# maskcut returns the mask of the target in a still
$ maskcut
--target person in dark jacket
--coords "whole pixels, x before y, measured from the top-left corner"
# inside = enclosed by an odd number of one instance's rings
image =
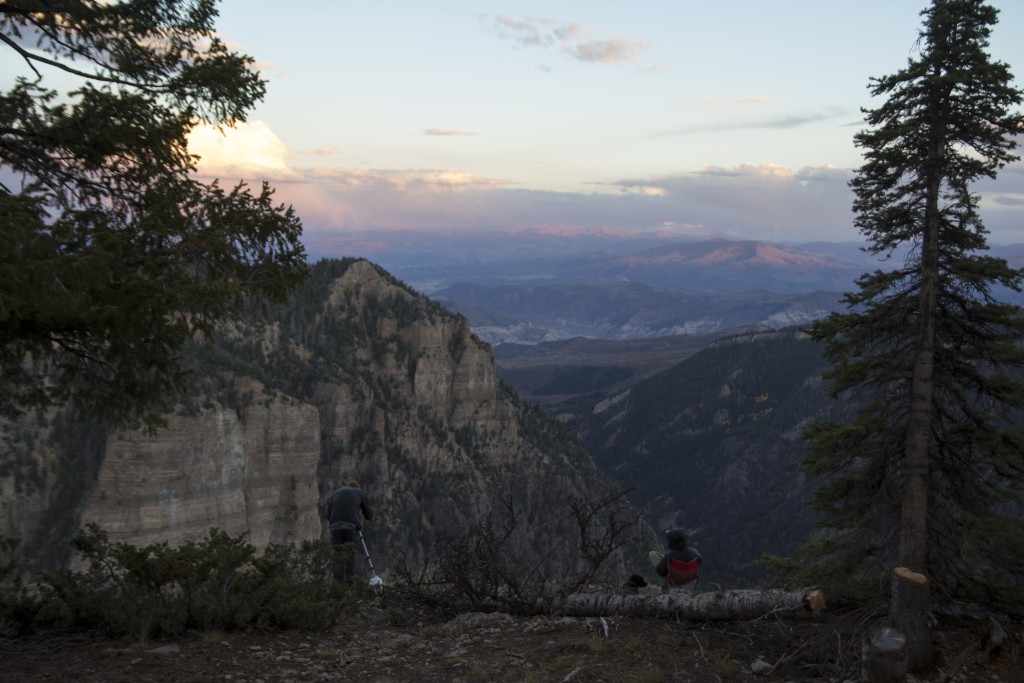
[[[668,567],[669,557],[684,562],[689,562],[696,558],[702,559],[698,550],[688,546],[688,537],[686,531],[681,528],[674,528],[665,531],[668,552],[651,551],[648,557],[655,567],[655,571],[662,579],[663,586],[667,586]]]
[[[351,581],[353,576],[356,551],[355,544],[357,532],[361,530],[361,519],[370,520],[374,515],[366,494],[355,480],[350,480],[346,485],[336,488],[327,502],[325,512],[330,528],[332,546],[336,548],[345,544],[351,544],[346,559],[335,563],[334,578],[338,581]]]

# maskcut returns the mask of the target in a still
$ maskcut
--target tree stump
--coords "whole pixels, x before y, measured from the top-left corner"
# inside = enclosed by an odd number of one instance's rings
[[[910,671],[919,671],[929,663],[933,655],[932,633],[929,624],[930,605],[929,582],[927,577],[906,567],[897,567],[893,569],[891,588],[892,593],[891,608],[891,616],[894,626],[902,631],[907,641],[908,667]]]
[[[902,683],[906,678],[908,670],[907,661],[907,640],[905,635],[897,629],[890,626],[880,626],[872,629],[865,634],[862,647],[862,661],[861,682],[866,683]]]

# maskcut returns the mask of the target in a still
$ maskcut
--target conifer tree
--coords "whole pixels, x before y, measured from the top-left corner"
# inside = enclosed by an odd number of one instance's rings
[[[51,405],[71,405],[81,414],[118,423],[157,422],[163,400],[182,387],[184,345],[237,313],[242,304],[283,297],[305,272],[300,222],[290,208],[274,204],[269,186],[255,192],[243,184],[230,189],[197,181],[185,140],[196,124],[229,125],[242,120],[266,90],[249,56],[230,51],[215,33],[216,0],[6,0],[0,4],[0,46],[13,57],[9,83],[0,94],[0,416],[10,418]]]
[[[858,291],[846,295],[847,309],[813,325],[812,336],[826,342],[834,396],[857,401],[858,413],[849,423],[813,423],[804,434],[813,442],[804,469],[826,479],[811,501],[819,512],[823,533],[804,550],[818,561],[813,570],[845,580],[845,586],[890,586],[890,617],[908,636],[911,665],[920,668],[932,655],[927,611],[938,601],[973,600],[993,605],[1024,604],[1024,523],[1011,513],[1024,481],[1024,435],[1020,428],[1024,394],[1019,370],[1024,363],[1022,310],[999,301],[1000,293],[1021,288],[1022,273],[985,253],[988,241],[971,184],[1016,159],[1014,135],[1024,132],[1020,90],[1015,88],[1008,65],[991,59],[986,50],[998,11],[981,0],[935,0],[924,12],[916,55],[899,73],[872,80],[871,95],[887,99],[878,109],[865,110],[868,127],[854,137],[866,159],[853,180],[855,224],[868,241],[868,251],[896,267],[866,274],[857,280]],[[903,585],[890,576],[897,566],[928,582]]]

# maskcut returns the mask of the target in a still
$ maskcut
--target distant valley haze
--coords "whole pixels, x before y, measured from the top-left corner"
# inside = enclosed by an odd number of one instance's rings
[[[666,230],[557,229],[546,226],[490,231],[430,230],[310,232],[304,238],[311,260],[327,257],[360,256],[375,262],[427,295],[455,284],[535,284],[568,280],[593,279],[630,281],[657,287],[676,287],[709,291],[808,291],[818,289],[845,290],[859,273],[885,264],[863,252],[860,242],[834,242],[783,243],[712,236],[689,236]]]
[[[562,229],[545,228],[498,231],[411,230],[314,233],[305,237],[311,259],[350,256],[364,257],[380,265],[406,283],[469,319],[475,334],[492,344],[533,344],[579,337],[614,340],[722,332],[734,328],[776,329],[804,324],[843,308],[842,294],[855,289],[854,280],[865,272],[891,268],[903,258],[897,253],[887,259],[866,253],[859,242],[782,243],[710,237],[684,237],[672,231],[643,231]],[[991,251],[1019,268],[1024,262],[1024,244],[996,246]],[[1003,299],[1021,300],[1018,294],[1005,291]]]

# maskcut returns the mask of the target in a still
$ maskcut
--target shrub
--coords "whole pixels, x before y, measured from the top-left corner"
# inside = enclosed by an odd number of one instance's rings
[[[5,537],[0,533],[0,634],[20,633],[25,631],[40,608],[39,600],[27,590],[22,577],[21,567],[14,558],[18,540]]]
[[[125,543],[111,543],[105,532],[89,524],[71,542],[87,566],[83,571],[61,570],[44,576],[39,587],[46,604],[40,614],[45,619],[63,618],[77,625],[141,639],[181,635],[193,631],[293,628],[323,630],[334,624],[343,611],[353,608],[363,589],[356,585],[341,585],[330,579],[332,549],[325,541],[305,542],[297,546],[272,545],[260,553],[240,535],[234,537],[212,528],[207,538],[171,547],[165,542],[138,548]]]

